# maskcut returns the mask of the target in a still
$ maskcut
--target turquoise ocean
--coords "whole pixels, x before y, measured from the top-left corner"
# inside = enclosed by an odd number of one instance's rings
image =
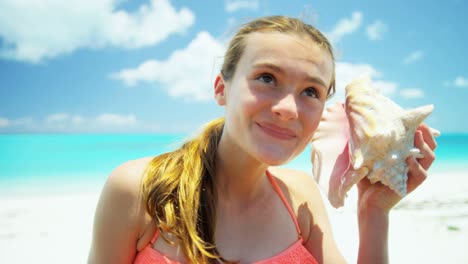
[[[130,135],[118,135],[60,134],[2,134],[0,138],[0,195],[25,195],[51,193],[95,191],[101,188],[110,172],[120,164],[128,160],[149,156],[154,156],[171,150],[180,145],[189,135],[178,134]],[[468,171],[468,134],[443,134],[438,138],[437,159],[430,171],[440,172],[447,170]],[[310,172],[310,149],[306,149],[302,154],[284,166]]]

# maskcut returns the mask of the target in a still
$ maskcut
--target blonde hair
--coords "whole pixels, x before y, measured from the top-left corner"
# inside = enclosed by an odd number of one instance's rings
[[[145,198],[147,211],[152,216],[161,232],[162,238],[171,244],[165,235],[168,232],[176,236],[186,258],[191,263],[218,263],[218,260],[229,262],[221,257],[215,245],[216,215],[217,196],[216,191],[216,158],[219,142],[224,126],[224,118],[219,118],[209,123],[199,135],[183,144],[180,148],[154,158],[148,166],[142,186],[142,191]],[[267,31],[290,33],[308,36],[331,55],[334,60],[331,46],[327,39],[315,28],[297,19],[283,16],[272,16],[257,19],[243,25],[231,41],[226,52],[221,72],[224,78],[228,80],[234,75],[237,64],[245,48],[245,37],[252,32]],[[328,93],[329,97],[335,90],[334,66],[333,69],[333,76]]]

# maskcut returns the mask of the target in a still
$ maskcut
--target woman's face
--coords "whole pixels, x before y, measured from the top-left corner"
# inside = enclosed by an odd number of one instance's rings
[[[218,103],[225,106],[225,125],[223,136],[230,143],[259,161],[271,165],[280,165],[290,160],[302,152],[309,142],[320,120],[332,77],[333,62],[330,55],[307,37],[302,37],[297,35],[271,32],[267,33],[250,33],[246,38],[246,47],[237,65],[236,71],[229,81],[219,80],[215,86],[215,92]]]

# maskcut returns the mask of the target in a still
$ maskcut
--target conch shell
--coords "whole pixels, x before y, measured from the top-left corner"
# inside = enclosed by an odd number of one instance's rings
[[[325,190],[331,203],[335,207],[340,207],[344,205],[344,198],[351,187],[366,176],[372,183],[380,182],[393,190],[401,196],[405,196],[407,192],[407,180],[408,166],[406,162],[407,157],[412,156],[418,158],[423,157],[419,150],[413,146],[415,131],[425,118],[430,115],[433,109],[433,104],[409,110],[404,110],[390,99],[380,94],[372,86],[370,77],[352,82],[346,86],[346,105],[337,104],[326,110],[323,115],[319,126],[312,140],[312,153],[311,157],[314,177]],[[435,136],[440,132],[433,129]]]

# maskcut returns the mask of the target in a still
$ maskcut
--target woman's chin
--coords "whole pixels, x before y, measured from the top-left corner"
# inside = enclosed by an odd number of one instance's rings
[[[269,153],[266,155],[262,155],[261,159],[260,157],[261,162],[266,164],[269,166],[280,166],[285,164],[294,158],[292,155],[283,155],[285,154],[279,155],[270,155],[273,153]]]

